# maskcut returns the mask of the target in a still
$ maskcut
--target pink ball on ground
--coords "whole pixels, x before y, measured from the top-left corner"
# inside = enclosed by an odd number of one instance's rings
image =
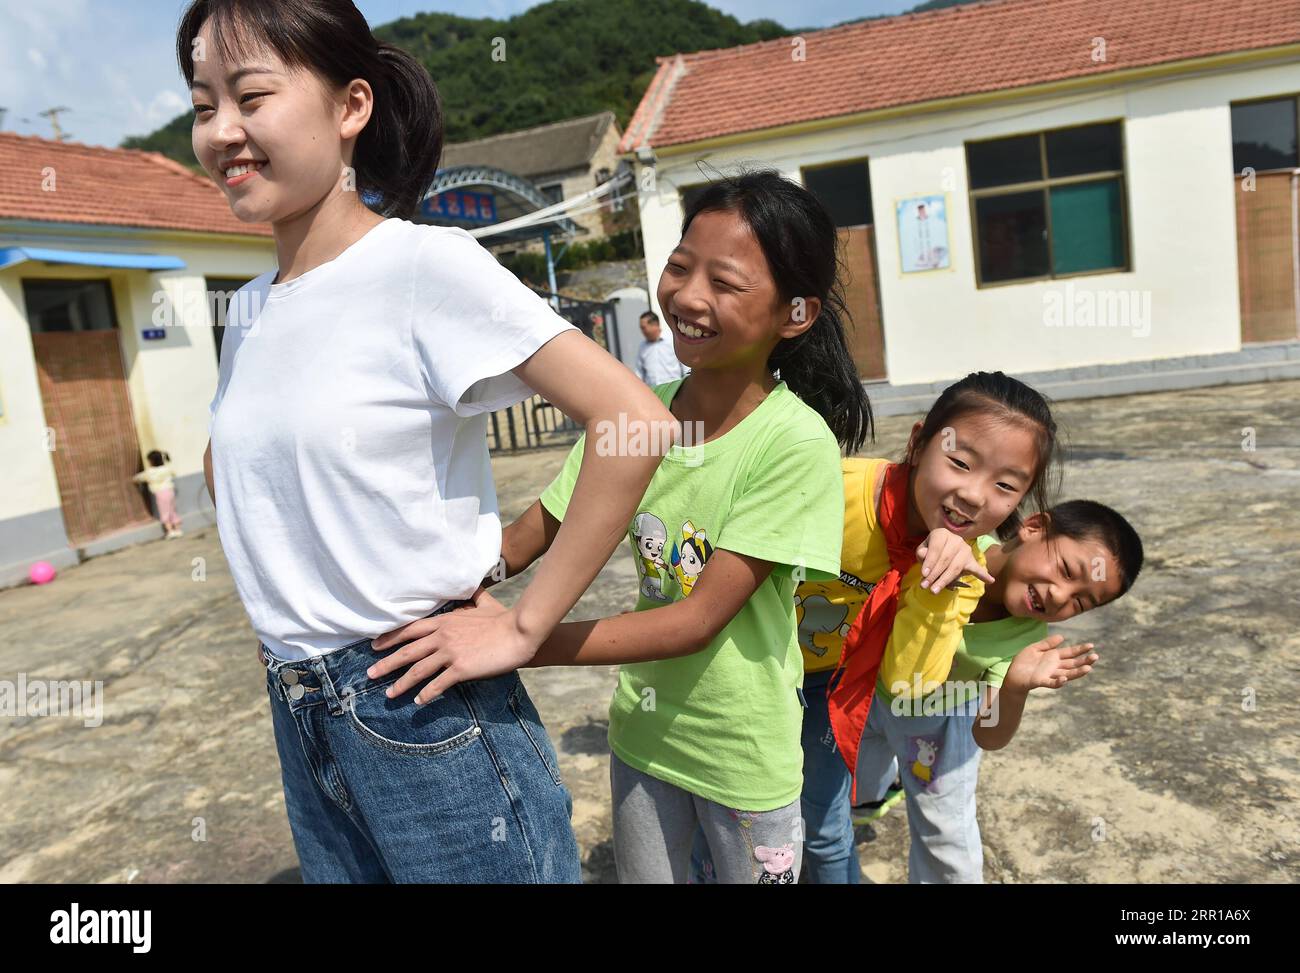
[[[53,580],[57,573],[54,567],[48,562],[41,561],[33,564],[29,570],[29,578],[35,584],[40,585],[45,584]]]

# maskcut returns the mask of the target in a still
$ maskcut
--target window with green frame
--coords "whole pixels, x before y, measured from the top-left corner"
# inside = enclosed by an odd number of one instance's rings
[[[991,140],[965,143],[967,159],[979,283],[988,284],[1128,269],[1129,262],[1121,128],[1118,121]]]

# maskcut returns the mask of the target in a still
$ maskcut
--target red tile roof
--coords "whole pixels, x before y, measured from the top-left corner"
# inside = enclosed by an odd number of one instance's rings
[[[0,218],[67,223],[96,224],[272,237],[270,224],[244,224],[233,215],[223,193],[211,180],[158,153],[93,146],[0,132]],[[51,167],[55,176],[54,191],[43,190],[43,169]]]
[[[1300,43],[1300,0],[993,0],[981,3],[852,24],[804,34],[806,59],[794,61],[791,37],[737,47],[655,58],[659,67],[620,143],[621,153],[646,145],[662,147],[783,125],[1222,54]],[[1105,39],[1105,61],[1093,61],[1094,38]]]

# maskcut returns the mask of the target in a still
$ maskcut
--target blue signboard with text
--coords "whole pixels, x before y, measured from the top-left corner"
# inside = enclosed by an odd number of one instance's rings
[[[421,205],[421,213],[428,218],[453,220],[458,222],[486,224],[496,223],[496,218],[494,197],[490,194],[459,190],[449,190],[432,197],[426,198]]]

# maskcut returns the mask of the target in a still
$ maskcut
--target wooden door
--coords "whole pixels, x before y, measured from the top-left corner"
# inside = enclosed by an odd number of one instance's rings
[[[864,379],[882,379],[886,376],[884,359],[882,323],[878,295],[874,230],[873,224],[839,228],[838,234],[845,267],[844,294],[851,321],[845,321],[846,338],[860,377]]]
[[[124,374],[117,328],[101,330],[36,333],[32,336],[49,437],[67,533],[72,546],[81,546],[98,537],[152,521],[152,516],[140,487],[130,480],[140,468],[140,453]]]
[[[1254,175],[1254,190],[1243,192],[1243,177],[1236,177],[1235,188],[1242,342],[1292,340],[1298,337],[1297,291],[1300,287],[1300,272],[1297,234],[1300,229],[1300,214],[1297,210],[1297,177],[1289,171]]]

